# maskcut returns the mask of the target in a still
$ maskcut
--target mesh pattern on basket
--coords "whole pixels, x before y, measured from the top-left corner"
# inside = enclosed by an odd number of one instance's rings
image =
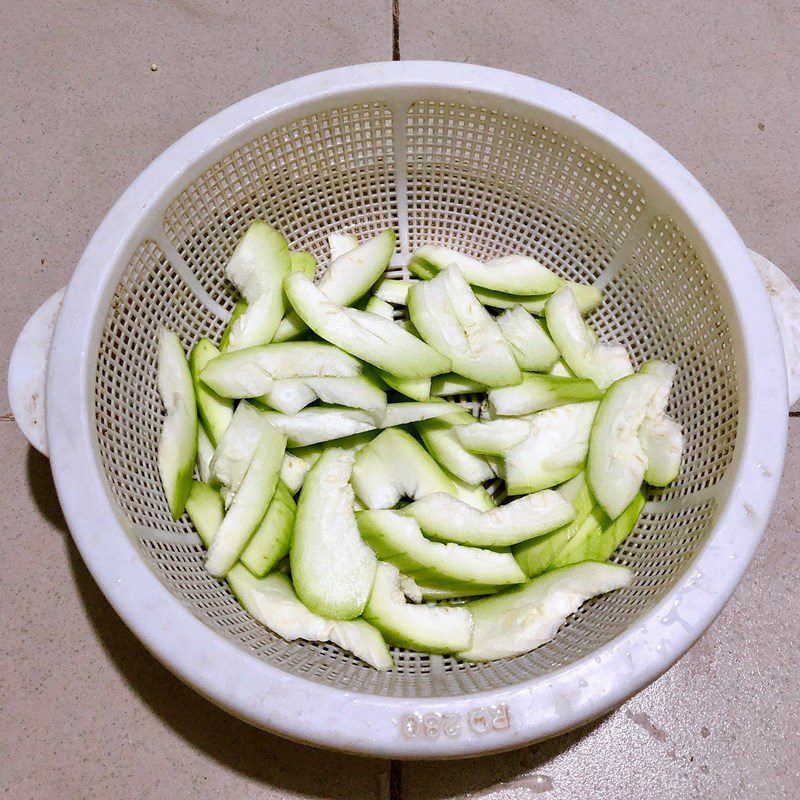
[[[323,111],[264,133],[222,159],[180,193],[164,213],[164,235],[184,263],[171,265],[156,241],[144,241],[129,261],[109,310],[98,353],[95,404],[99,446],[111,490],[148,563],[175,596],[207,624],[278,667],[313,680],[359,692],[424,697],[493,690],[542,675],[587,655],[622,631],[666,593],[710,530],[717,504],[714,491],[731,460],[736,436],[737,390],[732,338],[715,290],[700,260],[675,225],[648,205],[635,181],[601,156],[546,125],[491,110],[435,101],[418,101],[398,121],[384,104],[366,103]],[[155,386],[155,331],[163,323],[177,331],[187,349],[202,335],[218,340],[223,322],[203,305],[181,276],[188,269],[212,298],[228,309],[234,304],[222,268],[248,222],[264,217],[286,234],[292,246],[313,252],[324,269],[328,232],[344,229],[364,235],[387,226],[400,226],[400,239],[412,248],[427,242],[447,244],[484,258],[512,251],[534,255],[564,276],[585,281],[608,279],[607,299],[592,320],[604,337],[625,343],[637,363],[657,356],[677,361],[680,371],[670,410],[684,427],[687,443],[684,473],[674,486],[654,492],[634,532],[613,557],[635,569],[634,586],[588,603],[567,621],[554,642],[519,658],[488,664],[463,664],[451,658],[395,650],[397,669],[379,674],[330,644],[286,643],[250,619],[226,588],[203,570],[203,551],[187,520],[172,522],[157,479],[156,445],[162,414]],[[393,276],[407,275],[405,268],[393,268]]]

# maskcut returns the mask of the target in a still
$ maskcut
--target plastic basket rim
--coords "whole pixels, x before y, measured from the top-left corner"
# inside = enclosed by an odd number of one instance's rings
[[[522,75],[474,65],[422,61],[376,63],[336,69],[300,78],[252,95],[203,122],[171,146],[138,176],[109,212],[90,241],[69,284],[55,332],[48,365],[47,422],[51,463],[61,505],[76,545],[98,585],[129,628],[158,659],[201,694],[239,718],[283,736],[329,748],[375,756],[407,758],[445,758],[507,750],[562,733],[608,712],[669,668],[712,623],[739,582],[764,531],[777,491],[786,446],[788,401],[781,343],[769,300],[742,241],[722,211],[692,175],[652,139],[611,112],[567,90]],[[723,278],[738,320],[747,319],[747,336],[739,336],[737,356],[746,380],[740,380],[740,417],[736,457],[728,468],[730,495],[695,560],[660,602],[609,643],[565,668],[500,691],[431,698],[405,698],[363,694],[318,684],[268,664],[205,625],[161,584],[125,531],[110,498],[95,441],[93,398],[95,338],[106,286],[146,210],[166,197],[199,160],[236,133],[287,109],[354,91],[383,89],[477,92],[545,111],[600,138],[654,180],[693,227]],[[405,737],[400,726],[406,714],[454,714],[464,722],[478,709],[506,704],[510,723],[498,730],[479,732],[462,723],[459,736]]]

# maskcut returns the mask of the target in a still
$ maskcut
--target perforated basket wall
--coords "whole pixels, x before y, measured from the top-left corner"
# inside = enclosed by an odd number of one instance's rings
[[[275,665],[312,680],[357,691],[398,696],[438,696],[497,689],[550,672],[588,654],[620,633],[667,592],[710,530],[718,502],[719,484],[733,456],[737,422],[737,386],[731,335],[718,297],[700,259],[674,223],[649,201],[636,181],[597,153],[532,116],[524,119],[486,108],[422,99],[401,108],[370,101],[321,111],[263,132],[227,155],[185,187],[166,208],[161,225],[136,250],[121,277],[105,323],[97,356],[95,406],[98,443],[110,488],[145,559],[171,592],[209,626]],[[400,256],[426,242],[446,244],[483,258],[515,251],[533,255],[564,277],[607,285],[606,301],[591,319],[604,338],[625,343],[637,363],[658,356],[677,362],[679,371],[670,411],[682,423],[687,441],[684,471],[676,485],[653,493],[634,532],[613,557],[635,570],[636,582],[628,589],[588,603],[566,623],[554,641],[528,655],[491,664],[467,665],[450,658],[396,651],[397,670],[379,674],[330,644],[286,643],[250,619],[226,588],[203,570],[203,550],[187,519],[172,522],[156,474],[156,445],[162,414],[155,383],[156,329],[164,323],[179,333],[187,350],[203,335],[217,341],[235,298],[222,269],[245,227],[259,216],[282,230],[294,248],[310,250],[325,267],[327,234],[344,229],[363,236],[392,225],[399,233]]]

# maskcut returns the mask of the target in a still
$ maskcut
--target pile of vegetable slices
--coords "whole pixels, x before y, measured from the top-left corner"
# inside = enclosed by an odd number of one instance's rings
[[[511,255],[484,263],[448,248],[425,245],[412,254],[409,281],[384,277],[396,248],[391,229],[361,243],[351,235],[330,236],[331,264],[317,283],[314,256],[290,250],[284,237],[262,220],[250,225],[227,264],[227,274],[242,296],[219,345],[201,339],[187,359],[177,335],[164,328],[159,333],[158,388],[166,409],[158,456],[159,469],[173,518],[187,512],[207,549],[206,569],[228,585],[253,618],[287,640],[332,641],[379,670],[393,667],[388,644],[477,662],[519,655],[551,640],[564,620],[588,598],[626,586],[633,580],[629,568],[605,563],[634,526],[645,503],[644,483],[664,487],[679,475],[683,443],[680,427],[665,413],[676,369],[665,361],[650,361],[635,372],[624,346],[603,343],[582,317],[602,300],[599,289],[563,280],[530,257]],[[467,395],[481,398],[478,417],[446,398]],[[484,487],[499,478],[505,483],[499,506]]]

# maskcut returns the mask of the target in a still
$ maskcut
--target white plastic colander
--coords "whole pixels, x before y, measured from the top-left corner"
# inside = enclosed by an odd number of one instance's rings
[[[740,579],[766,525],[781,474],[787,427],[786,377],[779,334],[765,289],[735,229],[695,179],[659,146],[618,117],[565,90],[508,72],[449,63],[403,62],[344,68],[300,79],[247,98],[191,131],[148,167],[120,199],[97,230],[66,291],[49,354],[46,440],[61,504],[78,548],[100,587],[128,625],[158,658],[207,698],[259,727],[322,746],[380,756],[444,757],[509,749],[565,731],[610,710],[668,668],[712,622]],[[426,243],[441,243],[485,259],[513,251],[534,256],[563,276],[605,286],[607,299],[591,319],[604,338],[625,344],[637,364],[654,357],[668,358],[680,367],[670,410],[686,434],[685,466],[676,485],[653,491],[637,527],[613,557],[636,572],[632,587],[586,603],[550,644],[517,658],[480,665],[395,649],[396,669],[385,673],[371,669],[334,645],[284,641],[257,624],[203,567],[203,549],[186,518],[173,523],[156,474],[156,446],[163,413],[156,389],[156,330],[164,324],[179,333],[187,350],[203,335],[217,340],[235,301],[223,267],[243,231],[255,218],[264,218],[286,235],[292,248],[311,251],[324,266],[328,233],[345,230],[365,236],[390,226],[397,230],[399,249],[390,274],[403,275],[410,250]],[[27,364],[31,335],[14,359]],[[24,379],[16,375],[16,406]]]

